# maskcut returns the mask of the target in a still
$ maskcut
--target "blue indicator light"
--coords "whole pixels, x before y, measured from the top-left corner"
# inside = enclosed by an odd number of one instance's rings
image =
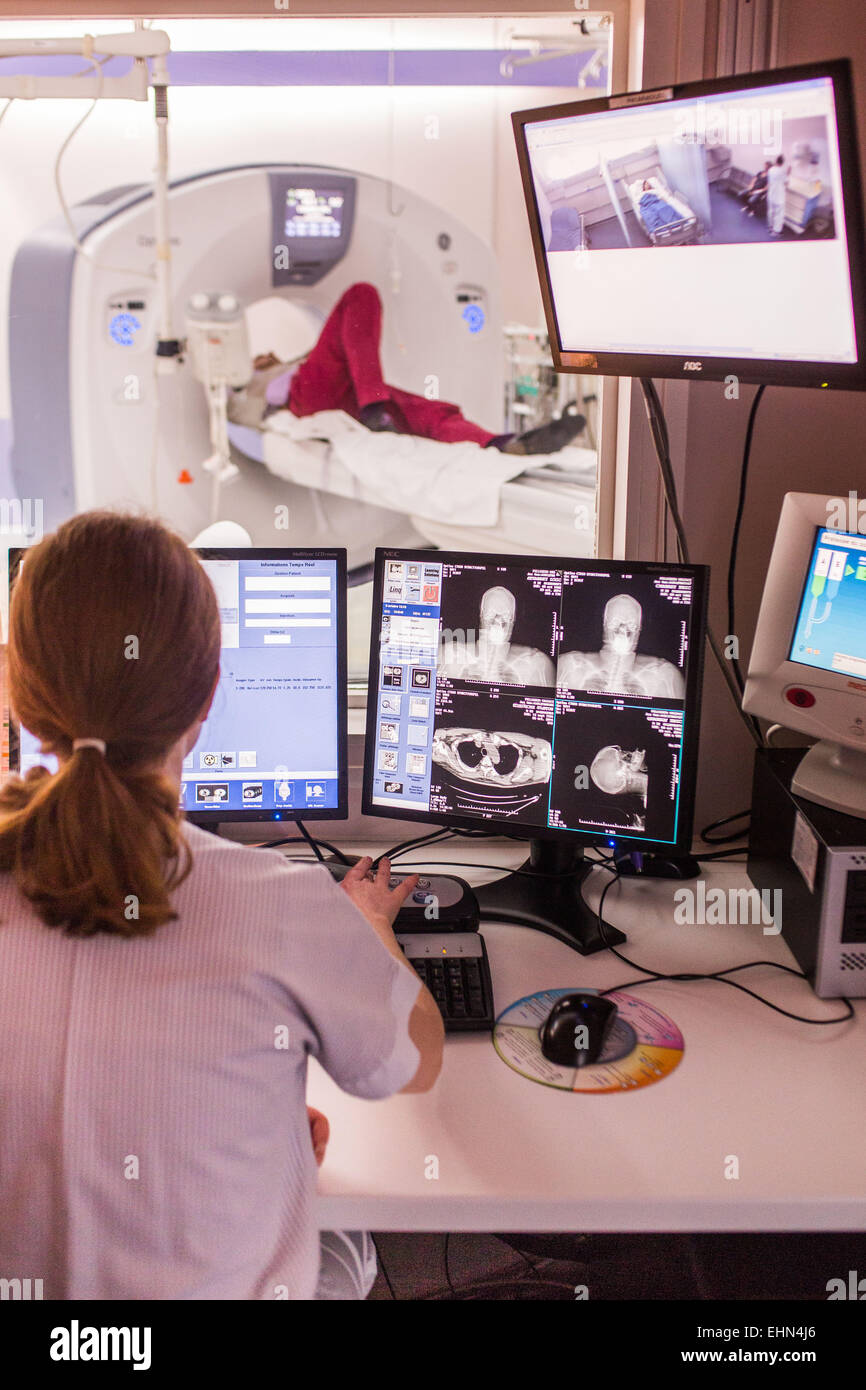
[[[118,313],[112,317],[109,327],[110,337],[120,345],[126,346],[135,344],[134,334],[142,326],[141,322],[135,315],[127,313]]]
[[[469,304],[462,310],[462,317],[468,327],[470,332],[474,334],[480,331],[483,326],[485,321],[485,317],[483,309],[477,304]]]

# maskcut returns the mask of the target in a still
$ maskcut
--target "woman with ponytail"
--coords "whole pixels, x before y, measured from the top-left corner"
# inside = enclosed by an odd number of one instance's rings
[[[391,892],[386,861],[374,880],[363,860],[338,887],[324,869],[289,864],[279,852],[247,849],[186,824],[178,808],[182,760],[196,743],[219,678],[220,616],[207,573],[181,539],[154,521],[109,512],[76,516],[25,554],[11,600],[6,668],[11,711],[59,762],[56,774],[37,768],[5,783],[0,801],[0,1277],[41,1277],[46,1299],[255,1299],[353,1296],[326,1289],[313,1216],[316,1162],[322,1159],[327,1126],[320,1116],[311,1141],[304,1099],[307,1056],[314,1055],[342,1089],[367,1098],[430,1089],[441,1066],[442,1024],[435,1004],[403,958],[390,927],[414,880]]]

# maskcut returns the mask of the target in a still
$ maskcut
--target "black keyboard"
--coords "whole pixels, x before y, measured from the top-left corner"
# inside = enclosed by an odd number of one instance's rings
[[[478,932],[454,932],[450,933],[414,933],[410,935],[397,935],[397,939],[406,956],[436,1001],[444,1020],[446,1032],[491,1030],[495,1020],[492,983],[484,938]]]

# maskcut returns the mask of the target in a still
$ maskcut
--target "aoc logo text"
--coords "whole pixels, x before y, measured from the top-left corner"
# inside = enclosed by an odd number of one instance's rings
[[[698,372],[702,371],[702,362],[698,361],[688,360],[683,363],[683,371],[689,371]]]

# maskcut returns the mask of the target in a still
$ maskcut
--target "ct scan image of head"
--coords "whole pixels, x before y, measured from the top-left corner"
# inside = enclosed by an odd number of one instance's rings
[[[462,640],[455,640],[454,636],[440,641],[437,674],[454,679],[477,679],[491,682],[502,681],[517,684],[553,686],[555,679],[554,661],[538,649],[510,642],[516,618],[516,600],[511,591],[502,586],[494,586],[484,592],[481,600],[477,640],[472,633],[462,634]]]
[[[518,786],[549,781],[552,769],[551,747],[547,741],[517,733],[488,732],[463,728],[439,729],[434,735],[431,754],[433,761],[448,769],[462,780],[504,786]]]
[[[645,750],[624,750],[617,745],[608,745],[598,751],[589,769],[590,778],[599,790],[611,795],[635,794],[640,796],[645,807],[647,799],[648,771],[645,759]]]
[[[683,699],[685,695],[685,681],[682,673],[676,665],[660,657],[637,654],[643,615],[640,603],[629,594],[620,594],[610,598],[605,607],[603,617],[602,648],[597,652],[570,652],[561,655],[557,666],[557,686],[575,690],[611,692],[636,696]]]

